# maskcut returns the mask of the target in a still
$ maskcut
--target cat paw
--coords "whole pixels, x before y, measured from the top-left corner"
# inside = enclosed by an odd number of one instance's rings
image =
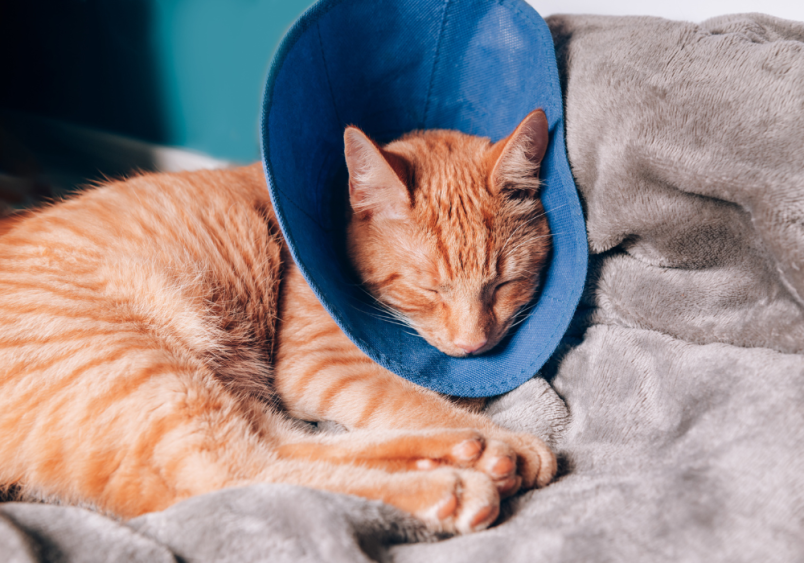
[[[518,456],[513,447],[506,443],[498,440],[489,440],[482,454],[474,465],[475,469],[484,473],[494,482],[500,496],[504,498],[514,494],[519,490],[523,482],[523,478],[518,473]]]
[[[463,534],[479,531],[488,527],[498,517],[500,498],[496,486],[488,476],[480,472],[476,471],[442,467],[419,475],[422,480],[416,485],[420,491],[406,500],[419,506],[401,506],[423,521],[433,530],[440,533]]]
[[[438,459],[424,458],[417,461],[416,468],[422,470],[432,469],[444,464],[453,465],[457,467],[474,469],[487,475],[495,485],[501,497],[511,496],[521,490],[544,486],[551,481],[556,471],[556,460],[554,455],[541,439],[531,435],[511,433],[504,431],[487,433],[494,438],[487,438],[474,430],[462,430],[462,438],[453,445],[447,454]]]
[[[515,456],[516,464],[516,473],[513,479],[521,482],[515,486],[508,480],[512,490],[500,493],[506,496],[515,493],[520,488],[526,490],[547,485],[554,478],[557,468],[557,461],[555,456],[548,446],[540,439],[532,435],[504,432],[498,433],[494,432],[494,439],[490,443],[500,442],[505,444]]]

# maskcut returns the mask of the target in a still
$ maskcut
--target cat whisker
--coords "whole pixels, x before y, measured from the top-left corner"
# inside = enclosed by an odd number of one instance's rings
[[[521,224],[512,232],[511,232],[506,240],[502,246],[500,253],[503,253],[506,249],[508,245],[518,232],[523,228],[530,225],[539,219],[545,216],[547,212],[543,210],[543,212],[530,218],[528,221]],[[553,210],[568,206],[570,204],[563,204],[552,209]],[[548,236],[553,236],[552,232],[551,234],[546,235],[542,235],[535,238],[540,238]],[[527,240],[533,240],[532,238]]]
[[[571,204],[567,203],[566,203],[561,205],[551,208],[551,212],[568,206]],[[532,217],[531,220],[540,218],[546,215],[547,211],[546,210],[541,213]]]
[[[407,322],[407,318],[398,311],[375,299],[373,304],[368,304],[368,306],[377,311],[385,314],[391,317],[399,320],[403,322]]]
[[[397,321],[392,317],[373,313],[355,307],[355,309],[373,318],[386,322],[400,326],[405,327],[409,327],[408,324]]]
[[[416,329],[415,328],[409,318],[399,311],[391,306],[383,302],[378,299],[364,288],[361,289],[372,299],[374,305],[368,305],[386,314],[409,327]]]
[[[502,254],[506,249],[511,240],[516,234],[521,229],[526,225],[529,223],[522,223],[512,232],[511,232],[506,240],[503,244],[498,254]]]
[[[535,306],[536,304],[535,302],[525,306],[516,313],[513,318],[512,321],[507,330],[510,330],[522,323],[529,318],[529,315]]]
[[[551,233],[530,238],[524,240],[519,244],[511,249],[510,250],[512,253],[517,250],[521,247],[530,243],[534,240],[542,238],[552,237],[567,234],[567,233],[560,232],[558,233]]]
[[[529,318],[529,316],[527,315],[522,315],[521,317],[517,319],[510,325],[509,330],[519,325]]]
[[[407,328],[414,328],[406,317],[400,318],[401,317],[392,313],[393,310],[374,306],[371,304],[366,304],[371,308],[378,312],[374,313],[361,309],[353,304],[352,307],[361,312],[379,320]]]

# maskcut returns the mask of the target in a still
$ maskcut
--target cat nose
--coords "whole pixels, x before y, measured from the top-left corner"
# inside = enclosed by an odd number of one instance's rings
[[[489,341],[485,338],[474,340],[455,340],[453,343],[458,347],[463,350],[468,354],[470,354],[482,348]]]

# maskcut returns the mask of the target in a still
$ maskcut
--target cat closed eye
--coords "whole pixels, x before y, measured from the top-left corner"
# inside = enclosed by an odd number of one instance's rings
[[[499,283],[495,286],[495,291],[496,291],[502,288],[512,285],[516,280],[509,280]]]
[[[497,295],[496,294],[502,290],[506,290],[511,289],[515,287],[517,283],[524,280],[518,279],[510,279],[512,280],[507,280],[497,284],[493,290],[493,294]]]

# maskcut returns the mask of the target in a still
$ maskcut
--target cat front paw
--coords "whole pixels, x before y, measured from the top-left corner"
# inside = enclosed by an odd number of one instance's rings
[[[514,448],[505,442],[497,440],[489,440],[482,454],[474,465],[475,469],[483,472],[493,480],[500,496],[504,498],[514,494],[522,487],[523,479],[518,473],[518,456]]]
[[[484,432],[466,431],[464,439],[453,445],[448,455],[438,459],[423,458],[417,462],[416,467],[422,470],[432,469],[443,464],[474,469],[488,476],[495,485],[500,496],[504,498],[512,495],[521,490],[526,490],[547,485],[555,475],[557,465],[555,456],[542,440],[529,434],[519,434],[499,429]]]
[[[508,496],[515,493],[521,489],[528,490],[533,488],[546,486],[554,478],[557,468],[557,461],[555,456],[548,446],[539,438],[529,434],[513,433],[506,431],[492,433],[493,439],[490,440],[483,457],[479,460],[480,468],[491,475],[499,483],[507,485],[511,488],[505,491],[500,490],[501,495]],[[515,474],[504,477],[495,477],[489,468],[497,467],[501,469],[504,465],[499,459],[511,459],[512,453],[515,460]],[[516,485],[511,481],[517,481]],[[489,460],[485,461],[486,456]]]
[[[478,471],[461,469],[450,467],[440,467],[429,471],[419,473],[417,478],[404,488],[404,493],[388,501],[418,517],[434,531],[447,534],[467,534],[485,529],[496,520],[500,509],[500,498],[496,486],[488,476]],[[406,476],[413,476],[417,473],[407,473]]]

